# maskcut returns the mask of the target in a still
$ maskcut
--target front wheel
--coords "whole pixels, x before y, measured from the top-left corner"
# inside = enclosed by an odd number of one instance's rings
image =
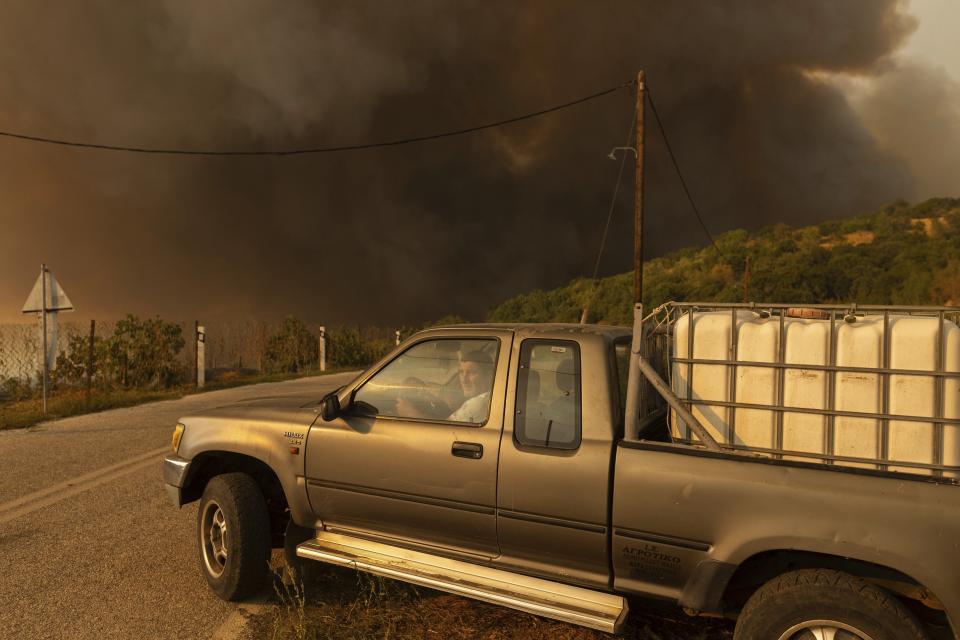
[[[901,602],[888,593],[852,575],[830,570],[800,570],[781,575],[766,584],[749,599],[737,621],[734,640],[929,640],[918,621]]]
[[[230,473],[214,477],[207,485],[200,502],[197,527],[201,570],[212,590],[222,599],[230,601],[240,600],[254,594],[263,587],[269,574],[269,562],[271,554],[270,520],[265,500],[259,486],[250,476],[242,473]]]

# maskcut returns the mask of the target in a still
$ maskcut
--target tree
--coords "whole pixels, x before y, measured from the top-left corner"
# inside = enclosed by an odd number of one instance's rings
[[[158,317],[142,320],[130,313],[125,318],[117,322],[113,335],[106,340],[103,358],[103,366],[110,379],[126,388],[153,385],[167,387],[177,382],[185,372],[177,357],[185,345],[181,327],[176,324],[164,321]]]
[[[946,266],[935,273],[933,279],[933,284],[931,294],[931,302],[935,304],[944,305],[957,305],[960,301],[960,260],[950,260]]]
[[[297,372],[311,368],[316,365],[318,358],[318,339],[301,320],[290,316],[285,318],[278,330],[267,339],[264,354],[264,364],[267,371],[274,372]]]

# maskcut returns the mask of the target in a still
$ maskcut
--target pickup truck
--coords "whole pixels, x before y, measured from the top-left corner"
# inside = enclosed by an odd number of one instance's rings
[[[246,599],[264,585],[271,548],[286,547],[289,561],[314,560],[342,565],[612,633],[619,632],[635,595],[676,601],[688,614],[736,618],[736,640],[921,640],[940,632],[956,638],[960,622],[960,495],[955,474],[840,464],[729,448],[710,449],[674,436],[667,407],[645,401],[636,437],[625,437],[624,421],[632,331],[626,328],[567,324],[486,324],[434,328],[417,333],[351,382],[323,399],[306,398],[280,405],[258,404],[226,407],[182,418],[173,433],[173,452],[163,461],[165,486],[176,507],[199,500],[197,531],[201,570],[213,591],[226,600]]]

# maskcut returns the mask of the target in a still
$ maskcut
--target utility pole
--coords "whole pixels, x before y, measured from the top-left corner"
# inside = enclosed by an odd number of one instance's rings
[[[625,412],[625,435],[627,439],[637,440],[639,436],[637,430],[639,418],[641,379],[640,363],[643,339],[642,328],[643,308],[642,304],[643,284],[643,206],[644,184],[644,149],[645,131],[644,126],[645,104],[645,74],[643,70],[638,72],[636,88],[636,166],[634,216],[635,220],[634,243],[634,317]]]
[[[643,281],[643,246],[642,242],[643,230],[644,163],[645,130],[644,126],[645,104],[645,73],[641,70],[638,74],[637,81],[636,104],[636,150],[635,157],[636,165],[634,214],[635,222],[634,245],[634,291],[635,305],[642,305]]]

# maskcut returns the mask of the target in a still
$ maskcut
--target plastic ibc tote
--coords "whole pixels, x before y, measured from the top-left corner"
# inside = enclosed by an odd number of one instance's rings
[[[690,391],[692,399],[739,403],[775,407],[782,374],[783,406],[819,410],[829,409],[830,372],[802,365],[830,365],[830,320],[788,317],[783,319],[783,363],[799,366],[783,368],[752,366],[746,363],[778,363],[781,321],[778,316],[764,317],[751,311],[708,311],[683,314],[675,324],[675,358],[689,358],[692,325],[692,358],[734,361],[741,364],[693,364],[691,386],[688,379],[691,369],[687,363],[673,363],[672,388],[682,401]],[[694,404],[693,413],[719,442],[755,448],[818,453],[878,460],[935,463],[938,449],[942,449],[942,464],[960,466],[960,432],[957,425],[943,425],[941,433],[934,428],[934,421],[888,420],[872,417],[836,416],[831,453],[828,414],[783,412],[781,442],[777,442],[777,412],[769,409]],[[884,367],[884,318],[880,314],[835,321],[836,365],[869,370],[833,373],[834,409],[841,411],[883,414],[883,373],[874,370]],[[931,373],[936,371],[939,322],[937,317],[889,314],[887,322],[889,334],[888,368]],[[935,418],[937,384],[935,375],[889,374],[886,414]],[[960,372],[960,330],[955,323],[943,320],[943,371]],[[943,383],[942,418],[960,418],[960,379],[947,377]],[[671,428],[675,438],[690,439],[687,427],[672,413]],[[922,470],[889,464],[887,469],[929,473]],[[877,468],[879,464],[844,462],[849,465]]]

